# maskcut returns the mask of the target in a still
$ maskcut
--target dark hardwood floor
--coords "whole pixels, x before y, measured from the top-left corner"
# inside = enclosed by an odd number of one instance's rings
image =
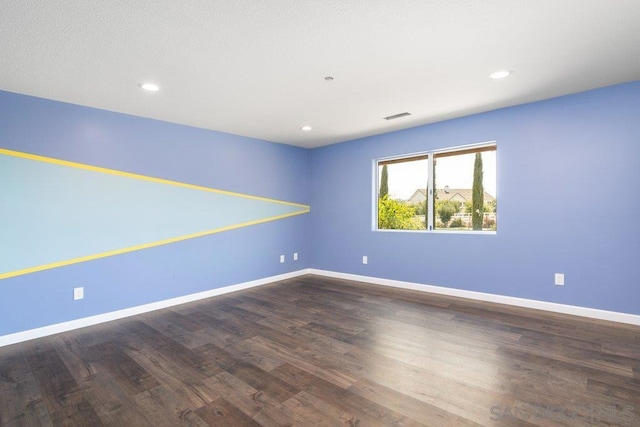
[[[11,346],[0,348],[0,425],[69,425],[88,426],[267,425],[425,425],[429,426],[488,425],[526,426],[531,425],[640,425],[640,327],[629,326],[313,276],[306,276]]]

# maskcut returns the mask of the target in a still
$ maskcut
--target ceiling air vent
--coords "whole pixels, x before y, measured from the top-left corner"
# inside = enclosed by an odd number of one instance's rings
[[[386,120],[392,120],[411,115],[412,114],[408,112],[404,112],[402,113],[401,113],[385,117],[383,118]]]

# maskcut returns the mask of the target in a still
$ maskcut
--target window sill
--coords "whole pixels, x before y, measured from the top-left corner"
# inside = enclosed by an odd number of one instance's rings
[[[404,233],[427,234],[442,234],[465,235],[497,235],[497,231],[483,231],[461,230],[413,230],[391,229],[375,229],[374,232],[391,233]]]

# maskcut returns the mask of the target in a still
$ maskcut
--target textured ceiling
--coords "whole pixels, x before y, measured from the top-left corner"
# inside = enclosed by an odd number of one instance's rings
[[[619,83],[640,79],[640,0],[280,0],[134,0],[89,1],[85,0],[0,0],[0,90],[9,91],[305,147],[313,147]],[[152,94],[139,90],[138,83],[149,80],[159,83],[162,91]],[[497,82],[487,76],[497,69],[513,69],[513,76]],[[413,115],[387,122],[383,117],[407,111]],[[302,125],[312,125],[313,131],[301,132]]]

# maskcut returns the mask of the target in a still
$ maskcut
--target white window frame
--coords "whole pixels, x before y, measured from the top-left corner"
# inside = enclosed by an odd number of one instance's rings
[[[426,156],[428,161],[427,171],[428,169],[427,201],[429,207],[434,208],[433,182],[434,164],[434,159],[440,154],[456,155],[465,151],[473,151],[488,147],[494,147],[497,154],[497,141],[493,140],[484,142],[458,146],[400,155],[373,159],[372,212],[372,230],[380,232],[399,232],[456,234],[495,235],[498,231],[482,230],[458,230],[434,229],[433,219],[433,215],[427,215],[428,222],[426,230],[416,230],[378,229],[378,198],[380,175],[379,177],[380,163],[386,163],[394,161],[410,160],[412,158]],[[498,198],[498,190],[496,187],[496,201]],[[498,161],[496,158],[496,168],[498,167]],[[496,178],[498,172],[496,169]]]

